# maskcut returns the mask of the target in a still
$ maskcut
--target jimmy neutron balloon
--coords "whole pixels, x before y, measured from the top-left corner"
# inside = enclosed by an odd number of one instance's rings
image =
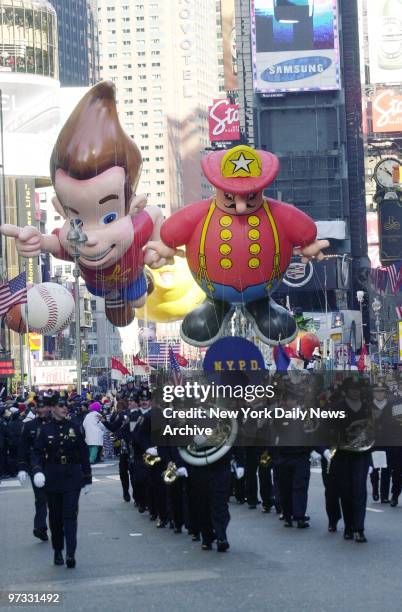
[[[240,304],[245,315],[252,324],[256,335],[264,342],[271,345],[290,342],[297,334],[296,324],[291,314],[273,300],[271,296],[289,265],[293,254],[299,254],[305,259],[313,257],[322,258],[321,249],[329,246],[328,241],[316,241],[316,226],[311,218],[291,205],[264,197],[263,189],[275,179],[279,171],[279,159],[271,153],[241,145],[227,151],[212,152],[202,159],[202,166],[205,176],[216,188],[215,197],[190,204],[179,210],[163,223],[161,230],[161,242],[148,244],[157,252],[158,257],[171,257],[179,247],[185,245],[188,265],[196,281],[206,294],[206,300],[184,318],[181,328],[182,339],[196,346],[210,345],[222,335],[236,305]]]
[[[81,100],[66,122],[59,135],[50,160],[50,171],[56,195],[53,202],[56,210],[65,220],[64,225],[49,235],[43,235],[34,227],[19,228],[11,225],[3,225],[1,230],[4,235],[15,238],[17,249],[20,255],[26,257],[36,257],[41,252],[48,252],[60,259],[73,260],[74,249],[79,256],[78,262],[82,276],[91,294],[104,297],[107,318],[116,326],[126,326],[134,319],[135,308],[144,305],[147,292],[147,284],[143,269],[144,263],[156,266],[166,263],[149,250],[144,261],[143,246],[151,239],[158,240],[162,214],[156,206],[146,206],[146,196],[136,196],[136,189],[140,176],[142,161],[141,153],[134,142],[124,131],[119,122],[116,107],[114,83],[102,82],[92,88]],[[70,240],[80,235],[80,241],[75,248]]]

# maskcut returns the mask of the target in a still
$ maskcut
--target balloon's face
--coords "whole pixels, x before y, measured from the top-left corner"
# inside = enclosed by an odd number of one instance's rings
[[[217,189],[215,198],[216,206],[221,210],[231,215],[246,215],[256,211],[263,205],[263,191],[255,192],[242,195],[229,193],[219,189]]]
[[[93,178],[86,180],[80,180],[70,177],[62,170],[57,170],[55,180],[55,190],[60,203],[67,216],[66,222],[60,232],[59,239],[64,249],[68,252],[70,247],[67,238],[71,219],[77,226],[81,226],[88,239],[85,245],[79,248],[80,255],[79,262],[87,268],[106,268],[120,259],[132,242],[134,233],[131,218],[126,212],[124,188],[125,182],[125,170],[120,167],[113,167]]]

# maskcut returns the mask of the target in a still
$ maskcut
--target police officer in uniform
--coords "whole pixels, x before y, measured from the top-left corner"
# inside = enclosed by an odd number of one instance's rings
[[[88,447],[85,442],[84,429],[67,417],[67,405],[62,399],[54,400],[51,420],[43,425],[38,432],[32,453],[32,464],[33,480],[36,487],[40,488],[45,487],[49,511],[49,520],[55,565],[64,565],[64,560],[62,552],[66,541],[66,563],[68,568],[74,568],[76,564],[75,553],[77,542],[77,529],[78,503],[82,487],[85,494],[89,492],[92,481]]]
[[[310,459],[311,447],[307,445],[301,445],[302,441],[307,439],[302,421],[298,419],[284,419],[277,420],[274,424],[275,448],[272,450],[278,478],[278,485],[285,527],[293,527],[293,520],[295,520],[299,529],[310,527],[306,514],[308,498],[308,490],[310,478]],[[301,392],[300,385],[287,383],[283,393],[282,399],[286,410],[291,411],[301,406]]]
[[[49,412],[51,404],[50,398],[36,398],[36,417],[32,420],[23,423],[23,426],[19,450],[17,466],[18,472],[18,478],[22,484],[26,481],[28,474],[30,474],[35,500],[35,511],[33,535],[43,541],[48,541],[46,517],[47,519],[47,503],[46,494],[43,488],[36,487],[33,481],[33,477],[31,471],[31,455],[36,438],[40,429],[49,419]]]

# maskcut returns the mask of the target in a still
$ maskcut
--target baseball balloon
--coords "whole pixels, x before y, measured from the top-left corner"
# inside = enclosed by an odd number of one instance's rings
[[[37,332],[43,335],[51,335],[59,332],[66,328],[73,316],[74,310],[74,299],[70,292],[62,286],[56,283],[45,282],[34,286],[28,290],[27,297],[28,303],[26,308],[25,305],[18,305],[11,309],[7,314],[5,320],[7,326],[18,333],[26,333],[26,312],[27,314],[29,331]]]

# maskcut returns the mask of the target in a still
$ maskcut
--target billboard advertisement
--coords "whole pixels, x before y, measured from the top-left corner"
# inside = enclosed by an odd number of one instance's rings
[[[339,48],[337,11],[337,0],[251,0],[252,34],[254,85],[255,92],[266,93],[328,90],[336,90],[340,88]]]
[[[214,100],[213,105],[209,107],[208,119],[209,123],[209,137],[211,143],[221,141],[233,141],[240,140],[239,108],[237,104],[232,104],[229,99],[221,99],[219,100]]]
[[[384,83],[400,83],[402,80],[402,21],[401,4],[400,0],[370,0],[367,5],[370,80],[371,84]]]
[[[234,0],[221,0],[221,19],[222,27],[223,49],[224,73],[224,86],[226,91],[231,90],[235,90],[238,88],[237,69],[236,39],[235,26],[235,13]]]
[[[377,91],[372,100],[373,133],[402,132],[402,93],[394,89],[385,89],[381,91]]]

